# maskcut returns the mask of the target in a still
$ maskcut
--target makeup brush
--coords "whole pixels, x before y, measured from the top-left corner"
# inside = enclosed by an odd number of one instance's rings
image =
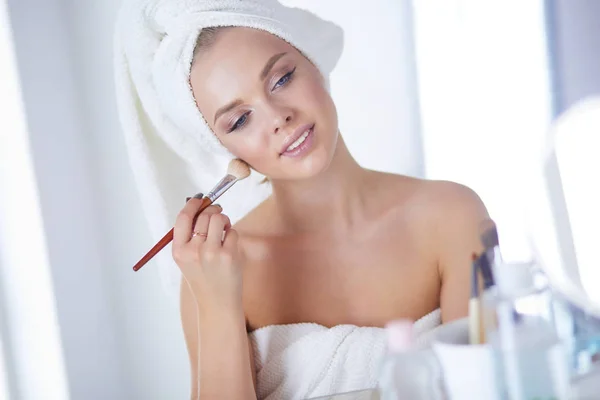
[[[492,268],[488,260],[486,253],[484,252],[478,257],[477,262],[483,283],[483,289],[479,294],[478,299],[478,303],[480,307],[480,321],[479,340],[481,344],[486,343],[488,334],[486,330],[490,329],[494,330],[496,325],[494,321],[496,320],[495,311],[489,308],[489,304],[484,306],[484,296],[492,287],[496,285],[494,276],[492,272]]]
[[[480,239],[484,249],[484,256],[480,262],[481,273],[484,279],[484,288],[487,289],[495,284],[493,273],[493,266],[502,262],[502,259],[499,246],[499,239],[495,221],[488,219],[480,224]]]
[[[492,266],[489,261],[487,254],[484,252],[478,259],[478,265],[483,281],[483,289],[486,290],[495,285],[495,280],[492,268]]]
[[[469,336],[470,344],[481,344],[481,339],[480,334],[482,326],[479,293],[479,284],[478,273],[479,275],[478,257],[476,253],[472,253],[471,294],[469,304]]]
[[[502,258],[499,245],[499,238],[496,224],[493,220],[489,219],[480,224],[480,239],[483,245],[490,264],[491,265],[502,263]]]
[[[247,178],[250,174],[250,169],[247,163],[239,159],[234,159],[229,164],[227,173],[207,195],[202,198],[202,202],[198,214],[200,213],[213,203],[238,181]],[[157,254],[162,249],[173,240],[173,235],[174,229],[172,228],[139,262],[134,265],[133,270],[137,271],[141,268]]]
[[[478,261],[483,279],[483,286],[484,290],[482,294],[492,287],[496,285],[494,274],[494,267],[502,263],[502,259],[499,246],[499,239],[496,225],[493,220],[487,218],[480,226],[480,239],[483,246],[484,250]],[[493,330],[497,329],[496,316],[495,310],[485,307],[481,315],[481,329],[479,338],[482,343],[486,343],[488,339],[488,330]],[[480,304],[483,304],[482,296],[480,294]]]

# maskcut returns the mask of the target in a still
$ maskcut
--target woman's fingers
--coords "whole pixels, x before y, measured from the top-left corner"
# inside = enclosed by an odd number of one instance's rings
[[[186,243],[191,239],[192,231],[196,222],[196,218],[198,214],[203,201],[197,198],[191,198],[185,205],[178,215],[174,227],[173,247],[179,247]],[[219,213],[223,210],[218,206],[208,206],[200,215],[208,214],[209,215]]]
[[[197,217],[195,225],[192,232],[192,240],[199,237],[201,241],[205,240],[207,236],[208,229],[210,218],[210,214],[202,213]]]
[[[232,228],[230,228],[225,231],[225,236],[223,240],[223,248],[224,250],[233,254],[238,251],[238,234],[236,230]]]
[[[209,246],[217,247],[221,247],[223,237],[223,233],[227,226],[228,230],[230,226],[230,220],[226,215],[220,214],[211,215],[208,230],[208,234],[206,242]]]
[[[207,238],[208,232],[209,223],[212,215],[220,214],[223,210],[218,206],[211,205],[206,209],[198,215],[192,232],[189,233],[192,235],[195,233],[198,235],[191,237],[199,237],[203,240]]]
[[[191,230],[192,230],[195,220],[195,216],[200,208],[202,201],[198,199],[190,199],[185,205],[179,213],[176,219],[174,227],[173,247],[180,247],[189,240]]]
[[[179,247],[173,246],[173,256],[182,273],[193,288],[196,297],[201,303],[203,299],[210,299],[214,303],[229,306],[241,300],[241,277],[240,260],[237,245],[237,232],[231,228],[230,218],[221,213],[222,209],[217,206],[210,206],[196,217],[194,213],[200,210],[201,200],[191,199],[188,203],[200,203],[193,207],[185,207],[180,214],[176,225],[177,235],[191,237],[192,229],[200,234],[188,241],[178,240]],[[206,238],[201,234],[206,232]]]

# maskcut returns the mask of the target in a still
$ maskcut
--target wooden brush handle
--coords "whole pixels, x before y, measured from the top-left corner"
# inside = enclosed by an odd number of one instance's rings
[[[141,268],[157,254],[167,245],[173,240],[174,228],[171,228],[171,230],[165,234],[165,236],[158,241],[134,266],[132,270],[137,271]],[[201,205],[199,210],[194,219],[194,224],[198,215],[208,207],[212,203],[210,199],[203,196]]]

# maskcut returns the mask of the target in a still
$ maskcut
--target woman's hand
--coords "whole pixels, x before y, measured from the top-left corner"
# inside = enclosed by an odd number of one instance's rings
[[[202,200],[197,198],[191,198],[179,213],[174,227],[173,250],[173,257],[191,288],[201,311],[211,311],[234,307],[239,310],[242,306],[242,277],[238,244],[238,234],[231,226],[229,218],[223,214],[220,206],[211,205],[198,215]]]

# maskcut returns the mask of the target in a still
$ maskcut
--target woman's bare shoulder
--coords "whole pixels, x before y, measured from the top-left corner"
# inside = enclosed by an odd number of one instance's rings
[[[386,188],[384,190],[388,193],[386,197],[390,198],[395,204],[405,207],[409,207],[413,212],[422,212],[435,216],[446,216],[451,213],[458,212],[471,212],[478,213],[485,210],[483,203],[477,193],[468,186],[455,182],[443,180],[436,180],[424,179],[402,175],[380,173],[381,175],[379,179]]]
[[[401,175],[389,174],[384,174],[379,177],[379,206],[387,210],[388,215],[397,217],[397,220],[409,223],[414,234],[421,236],[430,244],[431,240],[438,239],[444,240],[450,236],[466,233],[472,235],[482,221],[489,218],[487,210],[479,195],[472,188],[459,183],[448,181],[423,179]]]
[[[475,191],[467,186],[456,182],[429,180],[401,177],[395,177],[396,183],[395,189],[397,197],[404,198],[403,204],[398,212],[403,217],[403,221],[410,221],[411,231],[427,258],[434,260],[441,280],[441,294],[440,303],[443,321],[449,321],[466,315],[467,310],[470,276],[470,261],[472,253],[481,253],[480,229],[481,223],[489,218],[485,205]]]
[[[421,180],[417,199],[427,203],[444,213],[454,211],[461,208],[479,208],[484,205],[477,193],[468,186],[455,182],[439,180]]]

